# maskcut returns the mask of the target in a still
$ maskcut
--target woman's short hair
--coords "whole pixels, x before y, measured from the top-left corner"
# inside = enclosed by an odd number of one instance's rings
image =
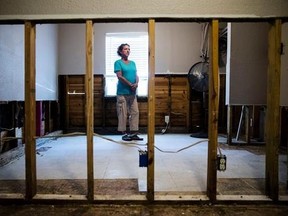
[[[122,56],[121,53],[124,47],[125,46],[129,46],[130,48],[130,45],[126,43],[125,44],[121,44],[118,48],[117,53],[119,56]]]

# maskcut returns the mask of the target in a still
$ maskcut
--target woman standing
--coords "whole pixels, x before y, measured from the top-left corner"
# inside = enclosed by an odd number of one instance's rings
[[[128,59],[130,52],[130,46],[127,44],[122,44],[118,47],[117,54],[122,58],[114,62],[114,71],[116,74],[118,79],[117,88],[117,101],[116,108],[117,106],[118,126],[118,131],[122,132],[123,135],[122,138],[125,141],[140,140],[144,140],[138,136],[139,124],[139,112],[137,99],[136,95],[136,91],[138,86],[139,78],[137,74],[137,71],[135,62]],[[126,129],[127,117],[129,117],[129,134]]]

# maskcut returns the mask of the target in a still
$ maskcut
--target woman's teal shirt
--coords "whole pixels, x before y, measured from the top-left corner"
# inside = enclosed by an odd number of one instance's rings
[[[114,72],[116,73],[120,71],[122,72],[122,76],[126,78],[129,82],[133,84],[136,83],[136,79],[137,71],[135,62],[130,60],[128,64],[124,63],[120,58],[119,60],[115,61],[114,66]],[[136,92],[131,90],[130,86],[128,86],[120,81],[121,80],[118,80],[117,89],[117,95],[128,95],[135,94]]]

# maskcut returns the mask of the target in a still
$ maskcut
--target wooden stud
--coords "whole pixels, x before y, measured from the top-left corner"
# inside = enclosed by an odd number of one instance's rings
[[[25,24],[25,130],[25,156],[26,184],[26,199],[31,200],[35,195],[37,190],[36,179],[36,144],[35,140],[36,132],[36,114],[35,87],[36,67],[35,60],[36,40],[35,36],[36,32],[36,28],[35,24],[27,21]]]
[[[278,200],[279,191],[278,178],[278,174],[279,170],[278,165],[278,153],[280,141],[280,87],[281,65],[281,56],[280,52],[281,40],[281,19],[277,19],[273,21],[270,27],[268,41],[268,65],[267,88],[267,101],[266,124],[266,188],[266,193],[270,198],[274,200]]]
[[[93,161],[93,146],[94,124],[94,104],[93,100],[94,100],[93,92],[94,86],[93,63],[93,23],[91,20],[87,20],[89,21],[86,21],[86,70],[85,81],[86,103],[86,122],[87,144],[87,161],[88,195],[88,199],[91,203],[94,199],[94,184]]]
[[[250,106],[245,106],[245,122],[244,120],[245,124],[245,142],[248,144],[250,144],[251,140],[251,134],[250,121],[251,117]]]
[[[150,19],[148,23],[149,43],[149,63],[148,86],[148,157],[147,180],[147,198],[150,202],[154,200],[154,146],[155,124],[155,20],[151,19]]]
[[[227,112],[227,144],[230,145],[232,144],[232,116],[233,114],[232,109],[232,105],[228,105]]]
[[[212,41],[211,46],[211,54],[209,80],[209,110],[208,135],[209,139],[208,146],[208,166],[207,171],[208,169],[207,178],[207,194],[212,202],[216,201],[216,195],[217,173],[217,168],[216,170],[217,162],[217,156],[218,134],[218,120],[219,98],[219,77],[218,54],[219,24],[219,20],[212,20],[212,33],[210,37]]]

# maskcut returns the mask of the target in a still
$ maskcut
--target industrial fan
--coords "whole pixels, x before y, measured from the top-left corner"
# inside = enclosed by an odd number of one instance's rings
[[[207,99],[209,83],[208,80],[209,67],[208,56],[208,31],[209,23],[204,23],[202,26],[202,33],[201,56],[201,61],[194,64],[190,69],[188,73],[188,80],[191,90],[194,90],[198,92],[202,92],[201,105],[201,123],[200,127],[201,131],[196,133],[191,134],[191,137],[203,138],[207,138],[208,136],[208,106]]]
[[[209,64],[205,59],[204,61],[194,64],[190,69],[188,75],[188,79],[191,90],[192,89],[198,92],[202,92],[201,105],[201,116],[202,122],[201,120],[202,125],[200,126],[201,130],[200,132],[195,133],[191,134],[191,137],[203,138],[207,138],[208,136],[208,116],[207,93],[209,84],[208,79],[209,68]]]
[[[205,59],[203,62],[199,62],[193,65],[190,69],[188,74],[188,78],[191,89],[193,89],[199,92],[204,92],[208,91],[209,84],[208,82],[209,64]]]

